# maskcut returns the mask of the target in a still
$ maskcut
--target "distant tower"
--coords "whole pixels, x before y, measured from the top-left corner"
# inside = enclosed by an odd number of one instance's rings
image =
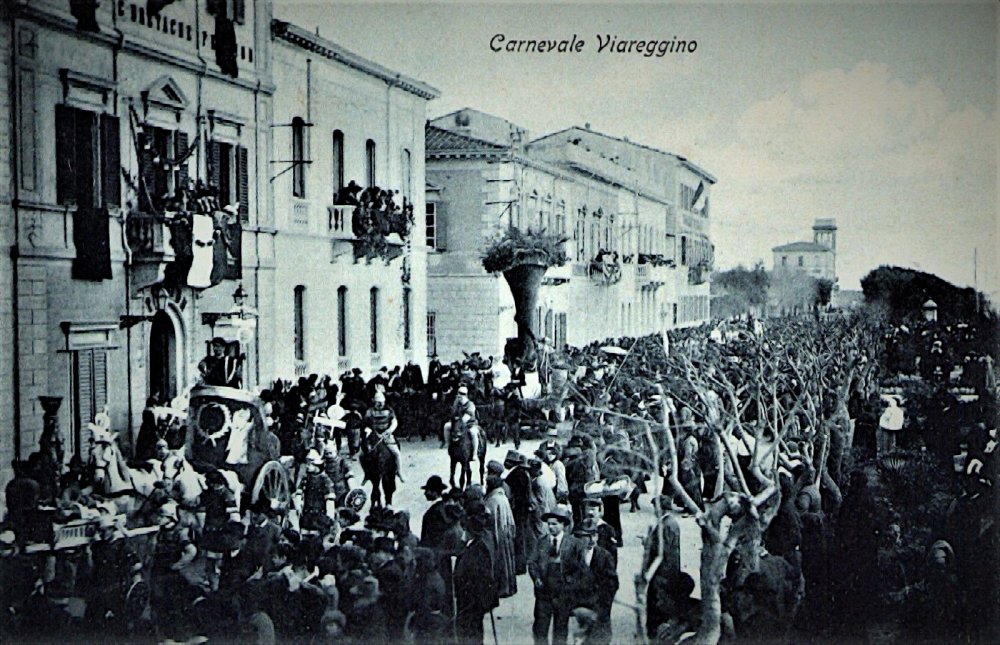
[[[819,244],[836,251],[836,235],[837,227],[834,218],[817,218],[812,228],[814,233],[814,243]]]

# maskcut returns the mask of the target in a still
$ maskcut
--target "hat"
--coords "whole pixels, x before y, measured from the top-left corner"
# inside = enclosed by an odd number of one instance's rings
[[[356,375],[360,375],[362,372],[363,371],[359,368],[356,367],[351,370],[352,375],[353,374]]]
[[[220,337],[215,337],[210,341],[210,345],[215,346],[221,345],[224,346],[228,343],[224,338]]]
[[[596,535],[598,532],[598,524],[596,520],[592,518],[587,518],[581,522],[574,528],[573,533],[574,536]]]
[[[542,462],[537,459],[528,459],[527,465],[530,469],[532,475],[537,476],[541,474],[542,470]]]
[[[385,402],[385,395],[384,393],[380,391],[376,391],[373,396],[373,401],[378,401]]]
[[[468,390],[467,386],[463,385],[460,385],[457,390],[457,394],[468,395]]]
[[[504,466],[499,462],[495,460],[490,460],[486,466],[486,470],[488,474],[498,475],[502,474],[504,470]]]
[[[323,465],[323,458],[321,454],[316,450],[310,450],[306,456],[306,460],[309,464],[318,466]]]
[[[541,520],[546,521],[549,519],[556,519],[562,522],[564,525],[569,526],[572,522],[572,520],[570,512],[563,508],[557,507],[552,510],[542,515]]]
[[[528,457],[515,450],[508,450],[503,464],[509,468],[513,468],[517,466],[524,466],[528,465]]]
[[[428,478],[426,484],[421,488],[426,491],[439,492],[444,492],[447,488],[440,476],[434,475]]]
[[[591,506],[598,507],[602,505],[602,500],[600,497],[592,496],[586,496],[581,502],[582,506]]]

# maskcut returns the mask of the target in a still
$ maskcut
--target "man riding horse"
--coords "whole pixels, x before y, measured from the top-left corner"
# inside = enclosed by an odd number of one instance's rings
[[[478,455],[479,435],[476,407],[474,403],[469,399],[467,386],[463,384],[458,388],[450,416],[451,420],[445,424],[445,431],[446,439],[449,443],[461,438],[463,432],[468,432],[472,441],[472,460]]]
[[[398,424],[395,414],[392,409],[385,405],[385,393],[379,389],[373,396],[373,406],[366,412],[363,423],[364,427],[369,428],[380,437],[380,441],[386,446],[393,455],[396,461],[396,471],[400,482],[405,482],[401,474],[401,462],[399,445],[394,434]]]

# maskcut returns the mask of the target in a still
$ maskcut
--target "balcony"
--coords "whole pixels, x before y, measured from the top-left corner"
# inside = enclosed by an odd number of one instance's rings
[[[172,243],[171,220],[161,215],[140,212],[130,214],[126,220],[126,238],[129,249],[128,267],[133,296],[138,294],[139,290],[150,285],[164,281],[167,267],[177,259]]]
[[[647,263],[635,265],[635,286],[640,289],[655,289],[665,285],[661,272],[654,265]]]
[[[352,230],[352,217],[355,206],[347,205],[333,205],[327,207],[328,220],[327,231],[333,239],[344,240],[355,240],[357,239]]]
[[[357,206],[351,205],[332,205],[327,207],[327,216],[326,231],[331,239],[331,263],[336,263],[339,259],[348,258],[355,262],[372,254],[369,248],[374,242],[378,242],[379,248],[375,250],[375,254],[391,261],[401,255],[406,244],[398,233],[394,232],[383,235],[359,237],[354,233],[354,216]]]

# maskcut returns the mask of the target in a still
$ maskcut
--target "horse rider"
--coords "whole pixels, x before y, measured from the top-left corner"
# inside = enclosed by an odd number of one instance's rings
[[[478,460],[479,431],[475,404],[469,399],[468,387],[463,384],[458,387],[455,400],[451,412],[451,421],[445,424],[445,433],[448,443],[458,438],[451,433],[459,431],[463,428],[469,432],[472,442],[471,461]]]
[[[369,428],[380,437],[380,441],[384,443],[396,460],[396,466],[397,476],[401,482],[405,483],[401,473],[401,457],[399,445],[394,435],[398,422],[394,411],[385,405],[385,393],[379,389],[373,396],[373,406],[367,410],[364,418],[363,427]]]

